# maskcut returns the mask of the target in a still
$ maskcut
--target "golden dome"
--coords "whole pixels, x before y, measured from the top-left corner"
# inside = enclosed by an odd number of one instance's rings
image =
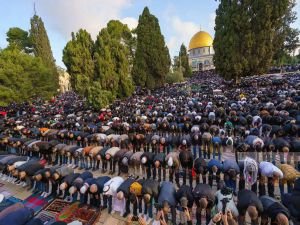
[[[211,37],[209,33],[202,31],[198,31],[191,39],[189,45],[189,50],[197,48],[206,47],[212,46],[213,42],[213,38]]]

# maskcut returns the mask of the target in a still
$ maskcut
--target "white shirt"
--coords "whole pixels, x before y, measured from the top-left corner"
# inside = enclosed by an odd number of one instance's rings
[[[119,187],[124,181],[124,179],[123,178],[118,176],[119,177],[114,177],[104,184],[104,187],[109,186],[109,190],[105,193],[103,194],[107,195],[110,195],[115,196],[117,194],[117,190]],[[104,189],[105,191],[105,188]]]
[[[273,163],[262,161],[259,165],[260,173],[265,176],[268,177],[273,177],[275,171],[276,172],[279,174],[280,174],[280,178],[283,178],[283,174],[281,170],[277,167],[272,164]]]

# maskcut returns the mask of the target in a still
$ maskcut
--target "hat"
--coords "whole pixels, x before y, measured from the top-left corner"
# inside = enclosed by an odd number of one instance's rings
[[[171,167],[173,166],[173,158],[171,156],[168,160],[168,166]]]
[[[187,143],[188,142],[184,139],[182,142],[183,145],[186,145]]]
[[[143,158],[142,156],[141,163],[144,164],[147,162],[147,158],[144,156]]]
[[[77,189],[73,186],[69,188],[69,192],[70,194],[74,194],[76,190]]]
[[[182,207],[187,207],[188,203],[188,201],[186,197],[182,197],[180,200],[180,203]]]
[[[233,139],[230,137],[229,137],[226,142],[226,145],[230,145],[229,146],[233,145]]]
[[[83,187],[82,186],[80,190],[81,194],[84,194],[87,190],[88,188],[85,184]]]
[[[128,165],[128,158],[126,157],[125,156],[122,160],[122,164],[126,166]]]

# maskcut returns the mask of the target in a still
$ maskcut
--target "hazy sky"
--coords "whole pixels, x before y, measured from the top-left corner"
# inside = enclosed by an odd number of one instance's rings
[[[162,33],[169,48],[171,56],[177,55],[181,42],[187,46],[192,35],[201,29],[207,31],[213,36],[214,34],[214,25],[215,13],[218,3],[214,0],[0,0],[1,5],[0,22],[0,47],[3,48],[7,46],[6,37],[6,32],[11,27],[19,27],[26,30],[30,29],[30,19],[34,13],[33,5],[35,1],[37,14],[43,19],[50,41],[54,56],[58,65],[63,66],[62,57],[62,51],[68,40],[70,40],[72,31],[76,32],[82,27],[92,34],[93,39],[103,27],[105,27],[108,21],[112,19],[118,19],[127,24],[131,28],[136,27],[139,16],[145,6],[149,7],[151,13],[158,17]],[[300,19],[294,25],[300,28]],[[296,10],[300,15],[300,8],[298,3]],[[299,4],[300,0],[296,0]]]

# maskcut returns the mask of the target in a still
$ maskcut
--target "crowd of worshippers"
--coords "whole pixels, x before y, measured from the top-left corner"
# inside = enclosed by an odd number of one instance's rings
[[[85,101],[72,92],[60,95],[48,102],[37,100],[20,104],[13,104],[0,110],[4,116],[0,120],[0,147],[3,152],[0,158],[1,179],[28,188],[46,198],[51,195],[71,201],[77,200],[103,209],[107,207],[109,213],[119,212],[124,218],[133,213],[131,220],[138,220],[142,213],[147,223],[160,224],[193,224],[192,217],[196,218],[197,224],[245,224],[248,219],[253,224],[289,224],[289,220],[299,225],[300,217],[300,179],[298,153],[300,149],[299,132],[300,116],[299,105],[300,101],[299,92],[300,74],[296,73],[277,77],[252,77],[245,79],[238,85],[224,80],[211,71],[194,76],[185,83],[171,85],[151,92],[138,88],[133,96],[125,100],[117,101],[99,112],[88,107]],[[234,152],[234,158],[224,158],[224,151]],[[103,175],[94,177],[92,171],[100,171]],[[279,186],[280,196],[275,196],[276,187]],[[191,210],[196,205],[196,211]]]

